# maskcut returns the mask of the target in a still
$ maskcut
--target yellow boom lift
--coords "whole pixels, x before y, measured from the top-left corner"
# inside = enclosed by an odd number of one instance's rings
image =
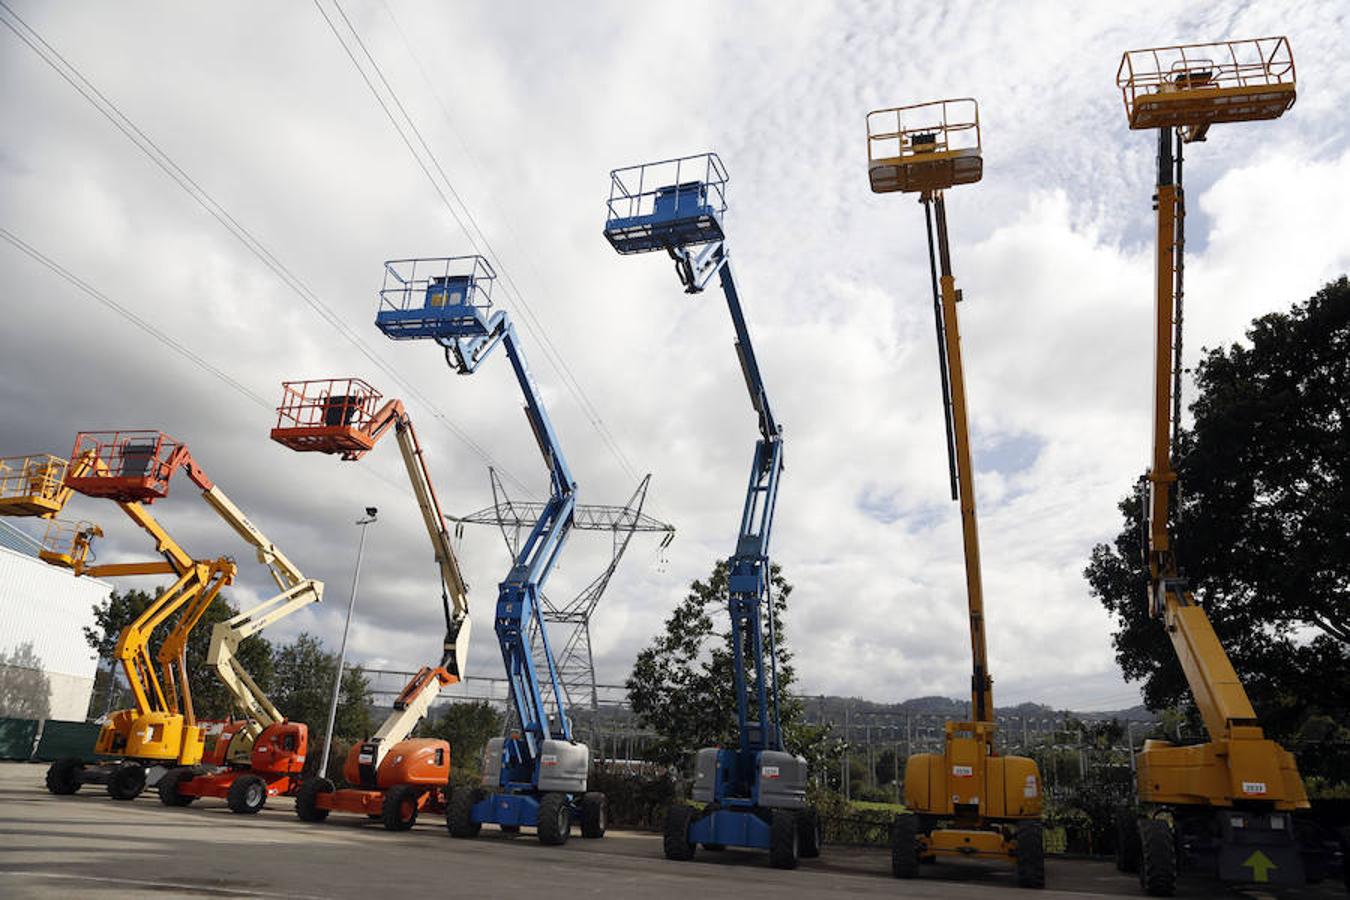
[[[1321,878],[1328,854],[1314,842],[1300,845],[1292,812],[1310,806],[1293,755],[1265,737],[1251,703],[1204,610],[1181,572],[1170,532],[1174,487],[1178,480],[1170,452],[1180,416],[1181,343],[1184,234],[1183,146],[1206,139],[1213,124],[1276,119],[1295,104],[1295,67],[1286,37],[1131,50],[1123,55],[1117,78],[1131,129],[1156,130],[1158,143],[1156,196],[1157,228],[1155,293],[1153,447],[1151,465],[1143,479],[1143,550],[1149,569],[1148,611],[1166,628],[1208,735],[1208,742],[1181,746],[1162,740],[1147,740],[1136,758],[1137,819],[1127,812],[1121,816],[1117,867],[1138,872],[1142,889],[1153,896],[1171,896],[1181,865],[1207,870],[1225,881],[1294,884]]]
[[[868,114],[869,177],[875,193],[917,193],[925,211],[952,496],[960,505],[973,663],[971,721],[946,723],[944,753],[911,755],[906,764],[904,786],[906,812],[895,816],[891,833],[893,874],[901,879],[918,876],[920,863],[946,857],[1013,861],[1019,886],[1044,887],[1041,779],[1033,759],[998,754],[995,742],[996,725],[987,655],[978,534],[957,308],[962,296],[952,275],[944,192],[955,185],[978,182],[983,177],[978,105],[967,97],[875,111]]]
[[[407,737],[427,713],[442,687],[457,683],[464,677],[470,630],[468,594],[413,424],[401,401],[392,398],[381,405],[382,394],[360,379],[326,379],[285,383],[272,439],[296,451],[336,454],[349,461],[359,460],[392,428],[439,567],[446,633],[439,665],[421,667],[393,703],[393,710],[372,737],[353,746],[344,764],[343,777],[348,786],[340,789],[322,774],[306,781],[297,794],[296,813],[303,821],[323,822],[333,810],[379,818],[390,831],[412,828],[420,811],[444,816],[449,798],[451,748],[445,740]]]
[[[143,504],[168,494],[168,475],[157,482],[155,492],[114,496],[123,512],[151,537],[163,560],[133,563],[91,564],[91,542],[103,533],[95,525],[54,520],[74,492],[88,493],[83,487],[97,483],[93,496],[107,496],[105,480],[115,479],[111,466],[149,467],[142,451],[146,443],[128,434],[118,457],[102,457],[81,433],[69,461],[53,456],[13,458],[0,462],[0,514],[52,518],[41,556],[45,561],[72,569],[77,576],[118,577],[171,574],[177,579],[120,633],[113,655],[123,669],[133,696],[134,708],[112,712],[101,729],[93,752],[112,761],[87,767],[79,757],[56,760],[47,772],[46,785],[53,794],[74,794],[85,783],[104,784],[113,799],[132,800],[145,788],[147,767],[158,765],[195,765],[202,759],[204,739],[193,712],[186,670],[187,636],[222,588],[233,580],[236,565],[229,559],[195,561],[159,524]],[[154,659],[148,646],[153,632],[177,612],[181,613]],[[163,672],[163,682],[156,673],[156,662]]]

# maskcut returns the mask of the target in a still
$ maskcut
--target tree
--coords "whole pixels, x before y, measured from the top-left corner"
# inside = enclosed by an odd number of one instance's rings
[[[201,719],[224,718],[234,713],[231,695],[206,663],[214,625],[232,618],[238,612],[223,595],[217,595],[190,633],[186,649],[188,679],[195,715]],[[151,606],[157,597],[145,591],[133,589],[122,592],[114,591],[93,609],[95,626],[83,628],[86,641],[100,656],[100,667],[116,675],[120,674],[114,656],[116,645],[122,632]],[[272,647],[264,637],[254,636],[242,642],[236,652],[237,659],[264,691],[268,690],[272,672]],[[109,698],[106,692],[119,686],[105,676],[97,680],[99,689],[91,696],[90,715],[95,718],[111,707],[121,707],[131,703],[129,691],[118,691],[118,696]],[[150,638],[151,657],[171,630],[176,617],[172,617],[155,629]]]
[[[882,750],[876,755],[874,771],[875,778],[877,785],[886,785],[896,780],[899,773],[896,754],[894,748],[887,748]]]
[[[726,561],[718,560],[708,580],[692,582],[689,593],[666,620],[664,629],[638,656],[626,684],[630,703],[641,724],[656,731],[660,738],[653,750],[655,759],[667,765],[685,765],[693,751],[701,747],[737,742],[737,724],[730,620],[727,614],[728,586]],[[802,702],[790,694],[795,675],[782,621],[792,590],[776,564],[771,570],[772,624],[777,639],[774,655],[784,739],[789,750],[813,757],[822,745],[827,729],[804,725]],[[753,674],[747,674],[753,696]]]
[[[294,642],[279,647],[274,654],[272,700],[289,720],[304,723],[309,726],[311,734],[321,737],[327,725],[334,680],[337,669],[337,656],[327,652],[319,638],[307,633],[301,633]],[[334,726],[334,738],[359,739],[367,737],[371,730],[369,682],[360,667],[352,667],[344,672]]]
[[[1343,276],[1288,312],[1259,317],[1247,333],[1248,343],[1205,351],[1195,373],[1197,397],[1191,407],[1194,425],[1177,439],[1178,500],[1173,518],[1174,543],[1183,569],[1242,678],[1267,730],[1277,737],[1297,735],[1311,719],[1350,720],[1350,505],[1350,284]],[[1085,573],[1093,594],[1116,617],[1115,653],[1127,679],[1143,680],[1147,705],[1158,710],[1190,699],[1185,679],[1163,628],[1146,614],[1147,571],[1139,547],[1141,508],[1133,492],[1120,503],[1126,526],[1114,543],[1095,546]]]
[[[30,641],[16,646],[12,652],[0,651],[0,716],[18,719],[46,720],[50,714],[50,680],[43,668],[43,660],[34,653],[34,644]]]
[[[449,704],[440,716],[423,724],[420,730],[422,736],[446,740],[450,743],[452,763],[458,769],[479,770],[483,749],[490,738],[501,735],[504,725],[503,716],[487,702],[479,700],[453,703]]]

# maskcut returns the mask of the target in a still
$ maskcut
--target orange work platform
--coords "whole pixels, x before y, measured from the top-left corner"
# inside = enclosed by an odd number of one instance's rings
[[[1280,37],[1175,46],[1129,51],[1123,55],[1117,76],[1131,129],[1183,128],[1185,140],[1203,140],[1208,127],[1214,124],[1277,118],[1294,105],[1296,97],[1295,68],[1287,38]]]
[[[867,115],[870,183],[874,193],[934,191],[979,181],[983,176],[978,105],[972,98],[959,98],[872,111]]]
[[[0,515],[52,517],[61,510],[68,495],[63,485],[67,469],[67,460],[48,454],[0,458]]]
[[[342,453],[364,453],[373,447],[376,439],[370,427],[382,395],[361,379],[342,379],[324,379],[283,383],[283,399],[277,410],[278,420],[270,435],[273,440],[293,450],[304,452]]]
[[[150,503],[167,495],[172,474],[187,456],[187,447],[165,433],[151,430],[78,433],[71,457],[73,464],[71,472],[66,479],[67,486],[84,495],[117,501]]]

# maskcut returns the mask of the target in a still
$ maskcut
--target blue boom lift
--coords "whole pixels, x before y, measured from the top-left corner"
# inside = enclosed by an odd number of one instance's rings
[[[734,846],[767,849],[773,867],[795,869],[799,858],[819,856],[820,831],[818,814],[806,802],[807,761],[784,750],[780,724],[774,626],[771,610],[769,545],[783,452],[782,430],[773,415],[752,346],[730,264],[723,223],[727,174],[717,154],[709,153],[612,171],[605,237],[621,255],[666,250],[687,293],[701,293],[716,275],[720,280],[736,335],[735,347],[758,421],[759,431],[735,552],[728,562],[728,584],[739,733],[738,746],[704,748],[697,752],[693,798],[705,804],[701,812],[681,803],[670,807],[664,833],[664,855],[673,860],[691,860],[699,844],[709,851]]]
[[[449,258],[388,261],[376,326],[393,340],[433,339],[444,348],[446,361],[458,374],[471,375],[499,344],[504,348],[522,392],[525,413],[550,475],[550,495],[527,540],[522,544],[506,579],[500,584],[495,623],[519,730],[490,741],[484,753],[483,788],[455,787],[447,804],[446,825],[453,838],[475,837],[485,822],[499,825],[504,831],[518,831],[521,826],[536,827],[542,844],[565,844],[575,820],[586,839],[604,836],[607,805],[603,793],[587,791],[590,748],[574,739],[564,692],[541,617],[540,592],[573,525],[576,486],[547,413],[529,373],[512,323],[505,310],[492,311],[491,291],[496,272],[481,255]],[[546,665],[545,682],[557,714],[551,720],[528,634],[533,621]]]

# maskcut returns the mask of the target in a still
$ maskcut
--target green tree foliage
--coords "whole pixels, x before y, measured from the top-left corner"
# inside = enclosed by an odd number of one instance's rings
[[[875,757],[874,772],[876,783],[880,785],[887,785],[897,780],[899,772],[895,750],[891,748],[887,748],[880,751]]]
[[[1330,742],[1350,737],[1343,726],[1329,736],[1317,723],[1350,721],[1350,509],[1350,283],[1343,277],[1287,312],[1259,317],[1247,333],[1248,343],[1206,351],[1194,374],[1198,395],[1191,407],[1195,423],[1178,441],[1179,497],[1172,524],[1178,558],[1269,730],[1276,736]],[[1120,505],[1126,526],[1113,543],[1095,546],[1085,573],[1094,595],[1116,619],[1115,656],[1129,680],[1143,680],[1147,705],[1158,710],[1190,699],[1186,683],[1163,627],[1146,614],[1147,573],[1140,550],[1140,503],[1133,491]]]
[[[455,768],[481,771],[481,758],[484,747],[489,739],[503,734],[504,722],[502,715],[486,701],[467,701],[449,704],[440,715],[432,721],[424,722],[419,731],[422,736],[442,739],[448,741],[451,747],[452,764]]]
[[[702,747],[736,742],[737,731],[730,620],[727,612],[728,588],[726,561],[718,560],[708,581],[693,581],[688,594],[666,621],[664,631],[639,653],[626,684],[630,703],[641,724],[660,735],[653,758],[667,765],[686,765],[691,752]],[[784,740],[789,750],[805,754],[813,763],[828,730],[803,724],[803,703],[790,695],[795,676],[782,619],[793,589],[776,565],[772,567],[772,618],[777,640],[775,657]],[[753,675],[748,675],[753,696]]]
[[[206,663],[214,625],[235,616],[238,612],[222,595],[218,595],[202,616],[190,635],[187,646],[187,667],[194,711],[199,719],[224,718],[232,714],[231,696]],[[114,591],[93,609],[95,625],[84,629],[85,640],[100,656],[100,669],[107,671],[117,668],[114,655],[117,642],[121,632],[152,605],[156,595],[133,589],[122,592]],[[272,647],[264,637],[254,636],[240,643],[236,657],[264,691],[268,691],[272,673]],[[111,685],[105,675],[99,682],[99,689],[91,698],[90,715],[99,716],[108,706],[107,691]],[[152,657],[172,628],[176,616],[159,626],[151,635],[150,644]],[[122,690],[113,700],[113,709],[129,705],[131,701],[129,691]],[[156,674],[162,675],[157,665]]]
[[[321,641],[313,635],[302,633],[295,641],[279,648],[274,657],[272,700],[290,720],[307,723],[312,734],[321,738],[327,722],[337,664],[337,655],[326,651]],[[334,728],[335,738],[358,740],[369,736],[372,729],[370,705],[371,697],[369,683],[360,667],[351,667],[344,672]]]

